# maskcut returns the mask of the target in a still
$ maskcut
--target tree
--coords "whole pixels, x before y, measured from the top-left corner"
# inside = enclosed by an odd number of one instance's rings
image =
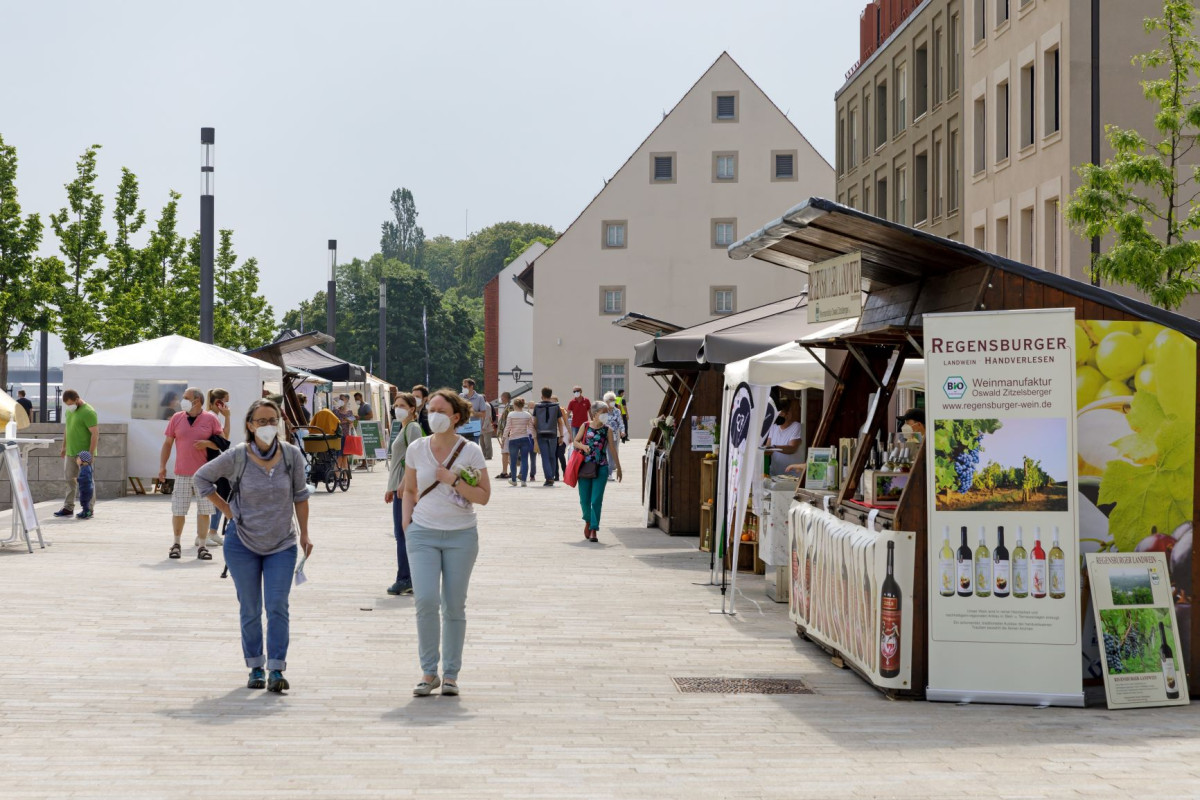
[[[139,208],[139,188],[136,176],[127,168],[122,168],[122,176],[114,203],[113,218],[116,228],[116,235],[107,252],[107,267],[94,273],[89,280],[89,293],[103,300],[103,322],[98,335],[98,343],[105,349],[134,343],[143,339],[147,323],[147,305],[150,300],[145,291],[143,251],[132,244],[131,237],[144,227],[146,220],[145,211]]]
[[[274,312],[264,296],[257,293],[259,282],[258,262],[254,257],[243,260],[239,267],[232,243],[233,230],[223,229],[218,232],[220,240],[214,259],[214,344],[232,349],[250,349],[269,343],[275,332]]]
[[[141,281],[143,286],[144,306],[141,338],[156,338],[180,331],[185,322],[186,308],[181,308],[181,287],[176,279],[186,257],[187,243],[177,232],[178,202],[181,196],[172,190],[142,253]],[[198,321],[195,330],[198,336]],[[198,270],[196,277],[198,287]]]
[[[1150,142],[1138,131],[1107,125],[1104,132],[1114,155],[1102,164],[1086,164],[1077,170],[1083,181],[1067,205],[1066,217],[1070,226],[1085,238],[1112,236],[1110,248],[1093,258],[1092,277],[1134,287],[1146,294],[1155,304],[1168,309],[1178,308],[1190,294],[1200,291],[1200,243],[1195,236],[1200,229],[1200,208],[1194,207],[1200,168],[1181,164],[1195,146],[1200,124],[1200,109],[1195,82],[1200,66],[1200,45],[1193,33],[1195,12],[1191,0],[1164,0],[1162,17],[1144,20],[1146,34],[1161,33],[1160,46],[1132,60],[1145,71],[1166,71],[1162,76],[1140,81],[1145,98],[1157,107],[1154,123],[1156,141]]]
[[[463,244],[462,259],[457,284],[469,293],[481,293],[485,285],[506,265],[514,240],[530,241],[540,237],[555,238],[557,234],[552,227],[533,223],[521,223],[510,221],[496,224],[472,234]]]
[[[439,235],[425,242],[420,267],[424,270],[435,287],[440,291],[444,292],[457,285],[457,275],[462,259],[463,242],[444,235]]]
[[[0,386],[7,386],[9,352],[30,348],[33,331],[47,329],[49,324],[50,306],[66,275],[58,258],[38,258],[37,253],[43,235],[43,225],[38,214],[30,214],[22,220],[16,185],[17,166],[18,162],[16,148],[6,144],[0,135]]]
[[[504,263],[505,268],[509,265],[534,243],[540,243],[546,246],[547,248],[553,245],[555,241],[555,237],[539,236],[531,240],[519,239],[514,239],[511,244],[509,254]]]
[[[422,228],[416,224],[418,214],[412,192],[406,188],[402,187],[393,191],[390,200],[394,220],[385,221],[381,226],[382,232],[380,243],[381,253],[385,259],[400,261],[414,267],[420,267],[421,253],[423,249],[425,236]]]
[[[91,145],[78,160],[76,179],[65,185],[69,203],[50,219],[52,227],[59,239],[67,270],[67,280],[58,292],[57,306],[59,314],[58,329],[70,359],[92,352],[100,327],[100,308],[103,298],[96,296],[96,281],[89,281],[92,269],[107,250],[107,235],[103,228],[103,197],[95,190],[96,172],[96,155],[101,145]]]

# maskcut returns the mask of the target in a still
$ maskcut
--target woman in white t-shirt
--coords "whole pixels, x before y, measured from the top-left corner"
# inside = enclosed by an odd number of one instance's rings
[[[413,442],[408,448],[402,490],[404,528],[416,610],[419,654],[423,675],[412,694],[425,697],[440,686],[442,695],[459,695],[458,679],[466,627],[465,612],[468,583],[479,549],[474,505],[486,505],[490,498],[490,485],[486,462],[480,447],[455,433],[456,428],[471,418],[471,404],[450,389],[439,389],[426,402],[431,435]],[[442,654],[442,676],[438,676],[439,647]]]
[[[806,456],[803,446],[803,428],[800,419],[800,405],[798,401],[792,400],[785,411],[780,413],[769,432],[769,446],[779,450],[771,453],[771,475],[782,475],[788,466],[804,462]]]

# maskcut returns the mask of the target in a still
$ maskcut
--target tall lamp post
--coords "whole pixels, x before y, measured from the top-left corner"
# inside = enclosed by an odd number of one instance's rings
[[[386,382],[387,376],[386,360],[387,356],[386,337],[386,311],[387,307],[386,294],[386,278],[381,274],[379,285],[379,359],[378,376]]]
[[[201,167],[202,181],[200,236],[200,341],[213,344],[213,294],[214,272],[214,161],[215,129],[211,127],[201,127],[202,161]]]
[[[328,344],[328,349],[331,354],[336,354],[336,284],[337,240],[329,239],[328,244],[328,254],[329,276],[327,286],[327,334],[335,339]]]

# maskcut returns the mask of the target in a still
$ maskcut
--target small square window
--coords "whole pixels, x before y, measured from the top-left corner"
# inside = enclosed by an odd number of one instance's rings
[[[797,181],[796,170],[796,164],[797,150],[778,150],[771,153],[771,182],[782,181]]]
[[[675,152],[670,152],[650,153],[649,176],[651,183],[676,183],[675,168]]]
[[[722,92],[713,92],[712,99],[712,106],[713,122],[737,122],[739,115],[739,93],[735,91],[726,91]]]
[[[599,291],[600,313],[606,315],[619,315],[625,313],[625,286],[600,286]]]
[[[602,224],[602,249],[622,249],[626,247],[626,238],[627,222],[624,220],[605,220]]]
[[[736,219],[728,218],[730,219],[716,219],[712,220],[712,246],[715,248],[724,248],[736,241]]]
[[[600,397],[605,393],[610,391],[615,393],[622,390],[628,390],[627,381],[628,361],[624,360],[616,361],[596,360],[596,384],[598,391],[595,396]]]
[[[735,160],[733,156],[717,156],[717,179],[728,180],[734,178],[734,166]]]
[[[723,287],[712,287],[711,294],[711,313],[715,315],[734,314],[736,309],[736,288],[725,286]]]

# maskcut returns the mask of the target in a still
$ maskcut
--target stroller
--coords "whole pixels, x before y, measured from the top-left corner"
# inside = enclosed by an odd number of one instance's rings
[[[349,489],[351,474],[349,469],[339,467],[337,461],[342,445],[341,433],[325,434],[316,426],[299,426],[304,431],[303,450],[308,464],[309,482],[314,485],[324,484],[327,491],[331,493],[338,487],[344,492]]]

